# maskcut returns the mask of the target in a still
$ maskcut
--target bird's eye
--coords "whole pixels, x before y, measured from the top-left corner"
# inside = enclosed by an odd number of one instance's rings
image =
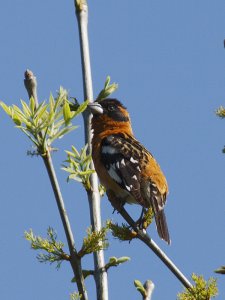
[[[115,111],[116,107],[113,105],[109,105],[108,107],[108,111]]]

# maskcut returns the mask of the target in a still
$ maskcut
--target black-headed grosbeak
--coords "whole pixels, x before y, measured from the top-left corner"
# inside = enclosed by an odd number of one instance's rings
[[[144,208],[148,208],[152,207],[155,217],[156,225],[159,236],[170,245],[170,238],[164,212],[164,207],[168,190],[167,181],[158,164],[150,152],[135,139],[132,130],[129,114],[124,106],[116,99],[108,99],[101,100],[101,103],[95,102],[88,105],[93,114],[92,123],[93,134],[92,145],[92,156],[96,171],[101,183],[105,186],[107,195],[111,203],[118,203],[117,207],[126,203],[134,203],[139,204]]]

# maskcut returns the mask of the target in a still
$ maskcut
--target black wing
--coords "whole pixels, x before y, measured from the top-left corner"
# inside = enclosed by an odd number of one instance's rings
[[[151,154],[136,140],[132,137],[126,136],[126,137],[122,134],[118,134],[109,136],[102,141],[101,152],[101,158],[111,178],[119,185],[133,196],[137,203],[147,208],[151,206],[154,212],[158,234],[163,239],[169,244],[170,240],[165,214],[163,209],[166,201],[166,194],[162,195],[158,189],[155,183],[150,180],[140,187],[141,179],[141,170],[140,161],[145,164],[148,164],[148,160],[147,156]]]
[[[140,170],[139,161],[140,161],[138,151],[135,151],[134,142],[133,138],[126,138],[122,135],[113,135],[109,136],[102,141],[101,150],[101,157],[102,161],[108,172],[108,173],[113,180],[124,189],[132,195],[135,200],[139,203],[144,206],[144,203],[141,195],[140,186],[141,168]]]

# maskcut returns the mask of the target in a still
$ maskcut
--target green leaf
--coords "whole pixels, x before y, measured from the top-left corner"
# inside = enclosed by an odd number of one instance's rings
[[[0,101],[0,104],[3,109],[6,113],[7,114],[11,117],[12,115],[12,111],[11,107],[6,105],[4,102]]]
[[[68,125],[71,120],[72,114],[70,110],[70,106],[69,106],[68,102],[65,102],[63,106],[63,114],[66,126],[67,125]]]
[[[142,296],[146,296],[146,292],[144,287],[142,283],[138,280],[134,280],[134,284],[136,288],[142,295]]]
[[[75,146],[72,145],[72,149],[74,152],[76,156],[80,156],[79,152],[78,151],[75,147]]]
[[[104,86],[104,87],[100,92],[96,100],[97,101],[101,101],[106,98],[116,90],[118,89],[118,84],[114,83],[110,84],[110,78],[111,77],[107,76]]]
[[[20,124],[16,124],[19,125],[22,123],[28,124],[28,123],[30,124],[29,118],[27,117],[26,116],[20,109],[20,108],[15,105],[13,105],[12,108],[12,116],[11,116],[13,120],[16,119],[16,120],[19,119]]]
[[[61,138],[66,134],[67,134],[77,128],[79,126],[72,126],[68,128],[64,128],[60,131],[56,133],[56,134],[49,138],[50,145],[54,140],[55,140],[59,138]]]
[[[130,257],[124,257],[126,256],[122,257],[121,257],[117,259],[117,262],[118,264],[126,262],[130,260]]]
[[[46,111],[48,107],[49,106],[45,104],[45,101],[43,101],[38,107],[35,112],[34,117],[35,118],[37,118],[37,120],[41,119],[44,114]]]
[[[54,95],[50,94],[49,101],[50,109],[50,113],[53,113],[55,105],[55,101],[53,96]]]
[[[88,146],[88,144],[86,144],[81,150],[80,158],[82,162],[86,157],[86,154]]]
[[[109,75],[108,75],[105,82],[104,89],[106,89],[107,88],[109,84],[111,79]]]
[[[122,257],[118,258],[114,257],[110,257],[109,261],[105,266],[106,270],[107,270],[111,267],[116,267],[122,263],[124,263],[130,260],[130,258],[128,257]]]
[[[80,105],[76,111],[71,112],[72,116],[73,119],[75,117],[84,111],[86,109],[89,102],[89,100],[87,100],[82,103]]]
[[[34,144],[38,147],[39,147],[38,141],[33,137],[29,134],[29,133],[25,128],[21,126],[16,126],[23,131]]]
[[[18,114],[20,116],[26,119],[26,116],[18,106],[14,105],[12,105],[12,110]]]
[[[66,101],[67,103],[68,93],[66,89],[64,89],[61,85],[60,88],[58,92],[57,99],[56,97],[54,111],[56,111],[60,106],[64,106],[63,105]]]
[[[31,117],[31,111],[29,107],[25,101],[21,100],[22,108],[23,106],[23,111],[27,118],[28,116],[28,118]]]
[[[55,119],[55,117],[54,119],[55,115],[54,111],[50,111],[48,115],[48,126],[50,126],[54,123]]]
[[[74,153],[70,151],[65,150],[67,151],[64,152],[68,153],[66,154],[75,158],[76,157],[75,153]]]
[[[32,116],[34,114],[35,110],[35,101],[33,97],[30,98],[30,104],[29,102],[30,109],[32,113]]]
[[[92,156],[91,155],[87,155],[82,161],[82,164],[83,168],[88,169],[89,169],[89,166],[92,160]]]
[[[22,123],[20,116],[15,112],[14,112],[12,116],[12,119],[16,125],[20,126]]]
[[[68,176],[68,179],[71,180],[72,179],[81,183],[82,183],[82,179],[78,176],[74,174],[72,174]]]
[[[95,173],[95,170],[90,170],[92,169],[84,171],[80,171],[77,173],[81,176],[89,175]]]

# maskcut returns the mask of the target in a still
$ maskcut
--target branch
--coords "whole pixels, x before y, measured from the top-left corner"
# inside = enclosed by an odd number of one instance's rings
[[[83,81],[84,99],[87,99],[91,102],[93,102],[93,93],[92,80],[90,60],[89,45],[88,34],[88,6],[86,0],[74,0],[75,5],[79,31],[80,45],[81,57],[82,69]],[[98,184],[97,173],[92,173],[90,179],[91,189],[87,192],[89,203],[91,224],[92,224],[93,231],[97,231],[101,230],[101,223],[100,200],[100,196],[98,188]],[[108,288],[107,275],[104,265],[105,267],[104,253],[102,249],[100,251],[93,253],[94,257],[95,271],[95,277],[97,296],[97,300],[108,300]],[[90,113],[86,110],[83,115],[84,120],[85,134],[85,144],[88,144],[88,152],[91,153],[91,141],[92,137],[91,130],[91,117]],[[89,168],[94,169],[93,162]]]
[[[189,289],[193,287],[192,285],[189,281],[184,275],[169,258],[154,241],[150,238],[148,234],[142,230],[138,229],[136,224],[134,221],[123,207],[119,210],[119,212],[123,217],[126,221],[133,229],[137,234],[137,238],[144,242],[159,258],[170,270],[184,286],[188,289]]]
[[[47,149],[46,154],[42,156],[45,165],[48,173],[57,204],[61,219],[64,229],[70,253],[70,263],[77,281],[78,290],[80,295],[82,295],[82,300],[88,300],[87,293],[85,287],[83,273],[82,275],[81,261],[79,257],[75,248],[75,244],[74,239],[69,220],[66,210],[64,202],[59,185],[58,181],[51,158],[51,154],[49,149]],[[24,82],[26,88],[29,96],[34,98],[36,107],[38,107],[37,88],[37,83],[36,78],[31,71],[27,70],[25,73],[25,77]]]

